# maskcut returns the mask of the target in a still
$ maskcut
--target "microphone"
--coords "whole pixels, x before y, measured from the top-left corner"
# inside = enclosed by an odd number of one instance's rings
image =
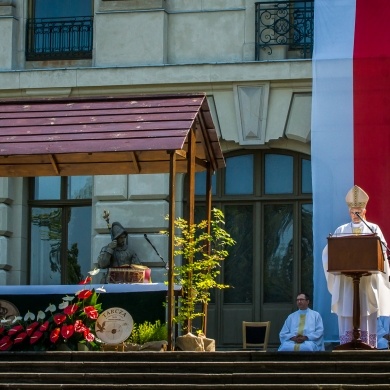
[[[364,224],[373,234],[377,234],[372,227],[368,225],[366,221],[361,217],[359,212],[354,212],[354,213]],[[381,244],[386,250],[386,251],[390,251],[390,250],[387,246],[387,245],[384,241],[380,240],[379,235],[378,238],[379,239]],[[390,281],[390,275],[389,277],[389,283]],[[385,253],[384,256],[385,257],[386,257]],[[388,260],[390,255],[388,256]]]
[[[162,261],[165,265],[165,269],[166,267],[167,269],[168,265],[163,258],[159,253],[155,247],[149,239],[146,233],[145,232],[144,237],[146,240],[151,246]]]

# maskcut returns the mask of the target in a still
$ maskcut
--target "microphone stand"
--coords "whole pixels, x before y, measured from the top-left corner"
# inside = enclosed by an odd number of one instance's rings
[[[146,233],[145,232],[144,237],[146,240],[151,246],[154,250],[158,256],[162,261],[164,264],[166,269],[168,269],[168,265],[167,263],[159,253],[155,247],[149,239]]]
[[[377,234],[376,233],[372,228],[372,227],[368,225],[366,221],[361,217],[359,212],[355,212],[354,214],[356,215],[373,234]],[[387,254],[390,251],[388,247],[385,242],[381,241],[380,241],[382,245],[386,250]],[[389,261],[390,261],[390,256],[389,254],[386,256]]]

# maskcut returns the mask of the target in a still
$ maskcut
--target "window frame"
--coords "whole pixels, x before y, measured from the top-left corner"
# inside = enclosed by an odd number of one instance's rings
[[[294,262],[294,273],[292,301],[302,284],[301,277],[301,264],[298,260],[301,253],[301,243],[298,238],[302,239],[301,210],[302,204],[312,204],[313,200],[312,192],[308,193],[302,193],[302,160],[311,160],[310,156],[303,153],[279,149],[274,149],[264,150],[258,149],[256,150],[240,150],[229,153],[224,156],[226,158],[250,154],[254,155],[253,183],[254,190],[254,194],[248,194],[226,195],[225,192],[226,177],[224,168],[217,172],[215,181],[216,187],[213,191],[213,207],[217,207],[224,211],[225,205],[238,204],[242,205],[249,204],[253,205],[254,214],[253,237],[257,236],[260,240],[264,240],[264,213],[263,209],[265,205],[278,203],[283,204],[293,203],[293,214],[297,221],[293,220],[294,226],[294,248],[293,252]],[[265,194],[265,156],[268,154],[273,154],[293,156],[293,189],[292,193],[274,194]],[[265,263],[263,249],[256,248],[255,242],[253,245],[253,279],[252,283],[253,295],[257,294],[257,288],[256,284],[263,283],[255,280],[256,267],[263,267]],[[196,205],[200,206],[204,205],[206,200],[205,195],[195,195],[195,201]],[[224,283],[224,266],[222,266],[219,282]],[[260,293],[262,305],[276,304],[274,303],[265,303],[263,293]],[[224,295],[224,291],[216,291],[216,299],[220,295]],[[222,305],[230,305],[224,302],[223,296],[219,300]],[[261,281],[264,276],[263,270],[259,269]],[[261,264],[256,266],[255,262],[260,259]],[[311,291],[307,293],[313,295]]]
[[[55,60],[71,60],[92,59],[93,43],[93,0],[83,0],[91,4],[90,15],[75,15],[71,17],[55,18],[37,18],[35,14],[35,0],[30,0],[28,4],[28,13],[29,17],[26,20],[25,35],[26,39],[25,46],[25,55],[26,61]],[[63,41],[64,36],[68,36],[69,44],[64,46],[52,43],[56,37]],[[79,37],[84,36],[83,45],[79,44],[76,48],[71,46],[71,41],[74,45],[74,37]],[[38,35],[43,40],[48,36],[50,45],[37,45]],[[55,50],[55,48],[60,49],[62,46],[63,50]],[[82,0],[73,0],[77,2]]]
[[[67,226],[67,222],[69,217],[69,212],[72,207],[92,207],[92,198],[78,199],[68,199],[67,197],[68,181],[70,177],[66,177],[62,176],[60,183],[60,199],[49,199],[47,200],[43,199],[35,200],[35,186],[37,177],[31,178],[29,179],[28,188],[29,192],[28,207],[28,266],[27,279],[29,284],[31,284],[31,272],[32,260],[31,256],[32,244],[32,208],[62,208],[61,222],[61,226]],[[61,284],[66,284],[68,272],[66,263],[68,251],[68,229],[62,229],[61,234],[61,243],[66,243],[66,245],[62,245],[60,255],[61,259],[60,263],[62,268],[61,277]]]

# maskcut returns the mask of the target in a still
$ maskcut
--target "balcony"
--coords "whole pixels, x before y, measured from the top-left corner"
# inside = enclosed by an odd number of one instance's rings
[[[28,19],[26,26],[26,61],[39,60],[58,60],[91,59],[92,55],[93,17],[75,17],[73,18],[52,18]]]
[[[255,57],[257,61],[309,58],[312,58],[314,25],[314,0],[307,0],[303,1],[293,0],[288,1],[260,2],[255,2],[256,16],[256,44]]]

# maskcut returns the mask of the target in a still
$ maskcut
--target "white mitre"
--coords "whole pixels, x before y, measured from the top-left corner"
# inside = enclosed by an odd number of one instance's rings
[[[356,185],[354,185],[349,191],[347,194],[345,199],[347,204],[349,208],[366,208],[366,205],[369,199],[368,195],[363,189]]]

